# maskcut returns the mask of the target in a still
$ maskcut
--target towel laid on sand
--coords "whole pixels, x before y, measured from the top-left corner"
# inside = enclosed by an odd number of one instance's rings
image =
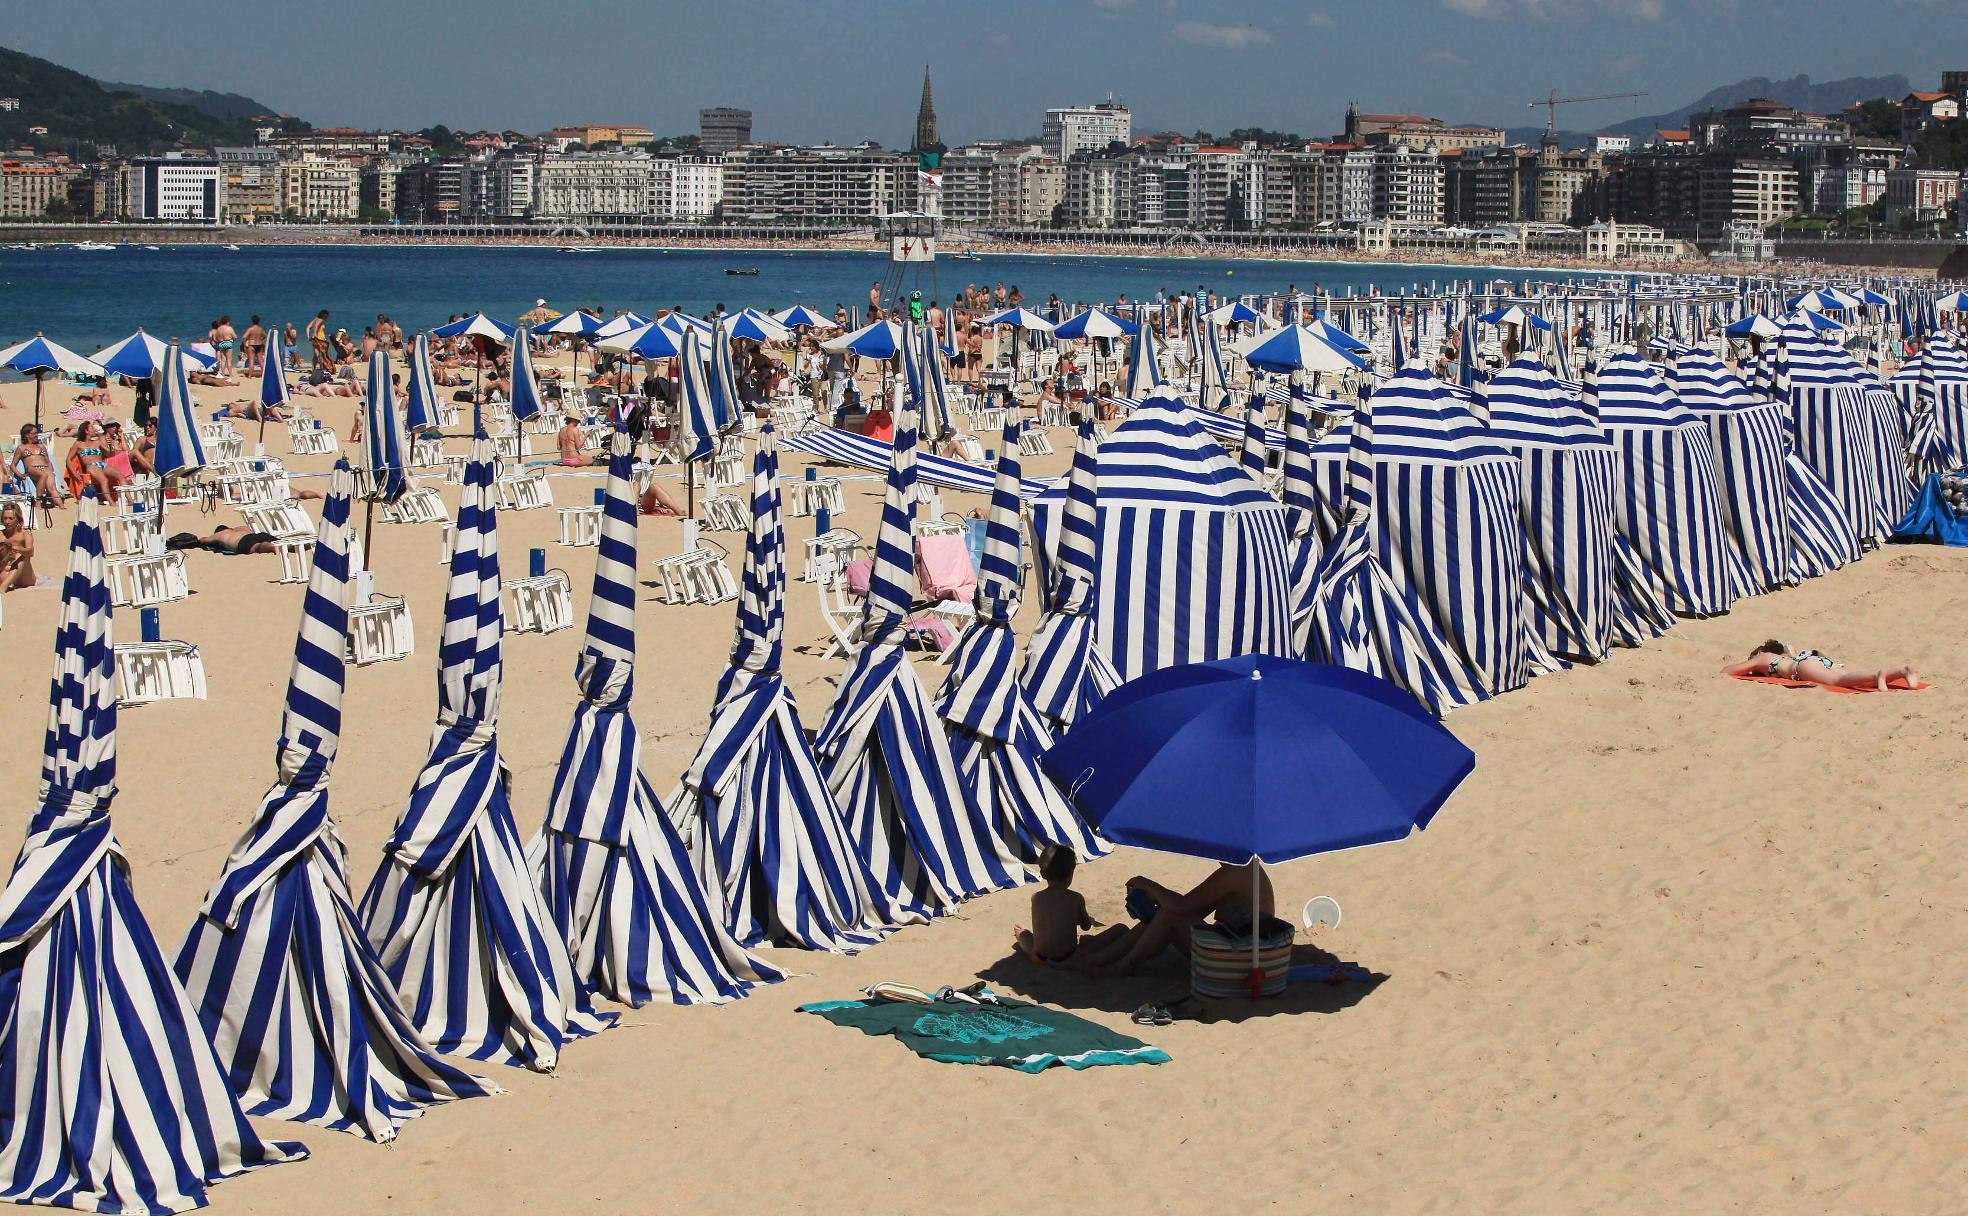
[[[924,1058],[945,1062],[1002,1066],[1033,1074],[1056,1065],[1078,1070],[1096,1066],[1163,1063],[1171,1059],[1164,1051],[1066,1012],[998,997],[983,1003],[958,997],[920,1003],[910,1001],[856,1000],[812,1003],[800,1006],[798,1011],[813,1013],[838,1025],[857,1028],[870,1036],[892,1036]]]
[[[1746,682],[1763,683],[1789,688],[1817,688],[1827,692],[1845,694],[1861,694],[1880,691],[1872,688],[1846,688],[1809,681],[1797,680],[1773,676],[1744,674],[1731,677]],[[1900,691],[1924,691],[1932,686],[1926,683],[1912,684],[1900,677],[1887,680],[1888,689]]]

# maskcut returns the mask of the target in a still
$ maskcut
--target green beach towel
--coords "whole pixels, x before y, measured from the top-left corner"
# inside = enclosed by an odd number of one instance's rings
[[[945,999],[928,1003],[858,1000],[811,1003],[798,1008],[839,1025],[857,1028],[872,1036],[893,1036],[921,1056],[942,1062],[995,1065],[1035,1074],[1058,1064],[1075,1070],[1107,1065],[1164,1063],[1170,1059],[1166,1052],[1061,1010],[998,998],[994,1004]]]

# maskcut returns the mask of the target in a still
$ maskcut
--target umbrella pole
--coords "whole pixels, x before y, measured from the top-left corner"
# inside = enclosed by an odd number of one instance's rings
[[[473,404],[473,435],[474,439],[482,430],[482,415],[481,410],[483,359],[483,344],[475,335],[473,341],[477,352]]]
[[[1261,863],[1254,855],[1251,862],[1252,878],[1251,907],[1252,911],[1252,960],[1249,981],[1252,999],[1258,999],[1261,994],[1263,981],[1260,952],[1263,923],[1260,898],[1261,886]]]
[[[37,431],[41,428],[42,420],[42,388],[45,371],[36,370],[35,375],[35,385],[34,420]]]

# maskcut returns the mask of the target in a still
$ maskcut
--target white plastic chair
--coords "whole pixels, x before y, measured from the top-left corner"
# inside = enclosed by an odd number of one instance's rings
[[[557,509],[559,520],[559,544],[570,547],[598,547],[603,507],[591,506],[563,507]]]
[[[503,587],[513,594],[513,631],[521,633],[549,634],[568,627],[574,622],[570,585],[564,571],[553,570],[544,575],[506,580]]]
[[[202,659],[195,645],[178,639],[154,642],[119,643],[113,647],[119,686],[118,705],[132,706],[170,699],[207,699],[207,687]]]

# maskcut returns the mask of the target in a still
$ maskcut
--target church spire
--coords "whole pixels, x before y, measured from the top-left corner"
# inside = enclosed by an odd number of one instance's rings
[[[926,64],[920,104],[916,122],[914,139],[911,150],[915,152],[940,150],[942,146],[938,136],[929,69]]]

